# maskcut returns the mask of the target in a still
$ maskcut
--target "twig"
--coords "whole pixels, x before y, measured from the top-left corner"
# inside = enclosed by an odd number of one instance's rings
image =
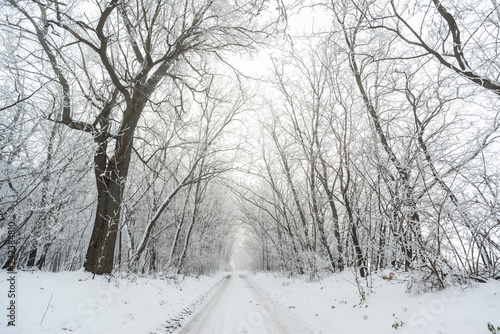
[[[51,302],[53,295],[53,291],[49,300],[48,304],[42,319],[41,319],[40,323],[41,325],[45,317]]]

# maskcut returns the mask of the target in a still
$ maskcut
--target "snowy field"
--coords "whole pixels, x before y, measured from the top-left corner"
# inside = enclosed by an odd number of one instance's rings
[[[168,319],[174,316],[185,307],[194,302],[202,296],[226,274],[221,274],[210,277],[203,277],[199,279],[187,277],[182,281],[129,277],[131,278],[112,279],[109,283],[105,277],[97,276],[92,281],[92,274],[80,271],[55,273],[39,272],[18,272],[17,294],[18,313],[16,319],[16,327],[5,330],[6,320],[3,316],[0,333],[39,334],[56,334],[83,333],[87,334],[150,333]],[[7,273],[2,271],[0,283],[0,291],[7,291],[6,283]],[[6,298],[1,298],[1,309],[6,310]]]
[[[353,275],[347,272],[323,279],[319,282],[310,283],[301,278],[287,279],[269,274],[258,274],[253,277],[274,301],[287,307],[299,319],[308,324],[313,333],[427,333],[472,334],[489,333],[487,326],[489,322],[500,327],[500,281],[492,280],[486,284],[474,284],[474,286],[449,288],[439,292],[416,295],[406,293],[406,282],[401,278],[396,277],[390,281],[377,277],[373,279],[372,289],[365,288],[367,298],[363,301],[354,282]]]
[[[303,277],[287,278],[273,274],[229,273],[220,273],[211,277],[185,278],[181,280],[129,277],[108,279],[98,276],[92,281],[92,275],[84,272],[47,273],[43,272],[18,272],[17,277],[17,314],[15,327],[6,327],[6,316],[2,320],[2,333],[48,333],[52,334],[85,333],[99,334],[126,333],[136,334],[165,333],[298,333],[446,333],[461,334],[490,333],[487,327],[488,322],[500,327],[500,282],[492,280],[487,283],[451,288],[438,292],[415,295],[406,292],[407,284],[403,275],[397,275],[390,281],[374,276],[371,289],[364,286],[366,299],[361,298],[353,276],[350,272],[325,277],[320,282],[309,282]],[[2,272],[0,283],[1,291],[7,291],[7,272]],[[1,309],[7,310],[6,298],[1,298]]]

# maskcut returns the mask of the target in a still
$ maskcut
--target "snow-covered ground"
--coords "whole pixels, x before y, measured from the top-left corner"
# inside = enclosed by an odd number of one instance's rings
[[[7,272],[0,270],[0,308],[2,313],[0,333],[39,334],[68,334],[72,333],[87,334],[132,334],[151,333],[163,325],[165,321],[177,316],[181,310],[200,299],[206,292],[227,274],[222,273],[209,277],[192,278],[188,277],[177,283],[173,280],[131,277],[127,278],[113,278],[109,283],[106,278],[97,276],[93,280],[91,274],[80,271],[55,273],[39,272],[17,272],[17,310],[15,327],[7,327],[7,294]]]
[[[353,275],[346,271],[341,274],[331,276],[323,279],[319,282],[309,282],[304,278],[292,278],[288,279],[271,274],[258,274],[252,277],[262,287],[275,303],[286,307],[299,319],[313,329],[313,333],[354,333],[359,334],[370,333],[426,333],[472,334],[489,333],[487,326],[491,322],[495,327],[500,326],[500,281],[492,280],[485,284],[476,284],[469,286],[448,288],[443,291],[416,295],[407,292],[407,283],[402,275],[396,275],[393,280],[385,280],[380,277],[374,277],[369,290],[364,283],[365,300],[362,300]]]
[[[187,277],[179,282],[169,279],[128,277],[108,279],[101,276],[92,280],[92,275],[82,272],[49,273],[43,272],[18,272],[16,291],[16,327],[6,327],[8,298],[0,298],[0,307],[5,311],[1,323],[0,333],[53,334],[84,333],[99,334],[125,333],[140,334],[181,332],[204,333],[228,334],[237,333],[291,333],[295,334],[318,333],[427,333],[445,333],[462,334],[489,333],[487,326],[488,322],[500,327],[500,282],[492,280],[485,284],[451,288],[438,292],[417,295],[406,293],[406,283],[402,275],[397,275],[390,281],[374,276],[371,289],[364,286],[366,299],[361,298],[352,273],[347,271],[341,274],[329,276],[318,282],[309,282],[303,277],[288,278],[272,274],[231,273],[231,279],[226,278],[229,273],[220,273],[211,277],[191,278]],[[8,288],[8,274],[3,270],[0,274],[0,293],[6,296]],[[173,331],[180,325],[180,330]]]

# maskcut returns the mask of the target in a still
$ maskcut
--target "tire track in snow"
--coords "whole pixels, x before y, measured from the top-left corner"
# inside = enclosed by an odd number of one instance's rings
[[[196,333],[211,334],[291,334],[294,332],[289,332],[285,330],[281,322],[276,316],[272,306],[259,292],[254,289],[253,284],[242,275],[229,278],[225,282],[204,306],[187,325],[174,333],[185,334],[192,334]]]
[[[212,288],[201,297],[184,308],[178,315],[171,318],[165,321],[161,328],[154,332],[149,333],[152,334],[170,334],[175,333],[187,323],[192,321],[191,317],[199,308],[204,306],[205,301],[213,294],[217,295],[218,294],[225,289],[231,277],[227,275],[213,286]]]
[[[183,334],[196,333],[198,332],[197,328],[203,328],[203,326],[210,318],[216,306],[220,299],[221,295],[225,292],[228,285],[233,276],[227,275],[223,281],[222,285],[218,288],[216,292],[209,301],[194,317],[182,330],[180,330],[179,334]]]
[[[244,274],[235,277],[228,275],[211,288],[205,295],[182,310],[178,316],[170,319],[158,331],[150,334],[162,334],[166,333],[173,334],[254,334],[311,334],[320,332],[292,312],[283,305],[284,300],[278,301],[269,296]]]

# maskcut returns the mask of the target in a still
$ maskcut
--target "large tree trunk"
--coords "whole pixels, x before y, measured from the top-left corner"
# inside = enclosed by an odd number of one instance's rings
[[[141,107],[127,110],[124,115],[124,122],[116,139],[114,155],[109,159],[106,153],[108,139],[107,126],[95,139],[98,145],[94,158],[94,166],[97,190],[97,207],[93,230],[86,256],[84,269],[95,274],[108,274],[112,272],[114,264],[114,256],[119,224],[124,187],[130,165],[133,140],[133,135],[141,113],[144,108],[143,104]]]
[[[111,273],[114,262],[114,253],[117,234],[120,211],[121,197],[121,190],[112,192],[105,189],[106,188],[102,181],[98,180],[98,202],[93,230],[88,249],[84,266],[85,270],[89,271],[95,274],[102,274]]]

